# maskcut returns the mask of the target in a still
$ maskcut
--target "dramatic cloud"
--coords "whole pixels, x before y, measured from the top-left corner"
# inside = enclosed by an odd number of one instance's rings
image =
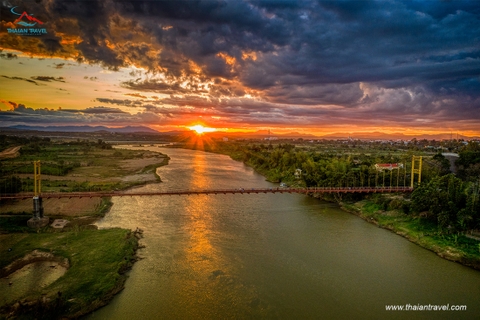
[[[363,124],[391,126],[425,126],[431,128],[435,119],[446,125],[469,123],[480,124],[480,4],[475,1],[348,1],[262,1],[256,0],[232,1],[136,1],[132,0],[82,1],[45,0],[34,2],[19,1],[15,3],[45,22],[49,34],[39,37],[27,37],[6,33],[14,21],[6,1],[1,8],[1,26],[0,37],[3,49],[14,49],[28,54],[69,58],[80,62],[95,63],[115,72],[125,66],[134,68],[127,77],[118,78],[118,85],[124,90],[133,90],[126,95],[140,100],[119,99],[115,97],[97,98],[98,102],[138,108],[170,118],[196,114],[229,124],[296,125],[300,127],[326,123]],[[38,85],[36,81],[64,81],[52,76],[26,78],[8,75],[5,79],[27,81]],[[15,59],[15,54],[0,52],[0,59]],[[149,92],[161,96],[154,102],[148,100]],[[52,68],[63,69],[65,63],[54,63]],[[98,78],[87,76],[92,80],[100,82]]]

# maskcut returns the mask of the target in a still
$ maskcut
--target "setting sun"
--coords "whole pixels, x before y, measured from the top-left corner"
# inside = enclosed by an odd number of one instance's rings
[[[213,132],[217,130],[214,128],[205,127],[202,125],[197,125],[188,127],[190,130],[194,131],[198,134],[200,135],[207,132]]]

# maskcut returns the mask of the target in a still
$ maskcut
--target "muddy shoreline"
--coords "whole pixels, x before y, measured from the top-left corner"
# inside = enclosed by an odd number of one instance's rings
[[[68,259],[56,256],[51,253],[38,250],[35,250],[21,258],[14,261],[9,265],[1,269],[0,270],[0,278],[4,278],[9,276],[11,274],[29,264],[36,262],[44,262],[42,261],[49,262],[47,261],[55,262],[68,270],[70,266]]]

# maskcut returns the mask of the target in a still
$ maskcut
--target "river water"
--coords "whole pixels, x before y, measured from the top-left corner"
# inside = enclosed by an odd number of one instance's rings
[[[480,315],[480,272],[443,259],[386,230],[381,229],[339,209],[336,205],[298,194],[272,194],[236,195],[208,195],[114,198],[112,210],[97,224],[101,228],[118,227],[144,230],[144,237],[141,241],[145,248],[138,251],[143,259],[135,263],[123,290],[108,305],[88,316],[89,319],[352,319],[477,319]],[[277,187],[243,164],[232,160],[227,156],[189,150],[142,147],[168,154],[171,158],[169,165],[157,169],[163,183],[143,186],[140,191],[192,189]],[[468,311],[385,311],[385,305],[465,305]]]

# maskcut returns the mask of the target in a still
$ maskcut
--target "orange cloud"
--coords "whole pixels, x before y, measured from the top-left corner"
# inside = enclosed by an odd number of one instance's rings
[[[235,65],[236,62],[236,58],[228,55],[229,54],[223,53],[225,52],[221,52],[216,55],[221,58],[224,59],[227,64],[232,66]]]

